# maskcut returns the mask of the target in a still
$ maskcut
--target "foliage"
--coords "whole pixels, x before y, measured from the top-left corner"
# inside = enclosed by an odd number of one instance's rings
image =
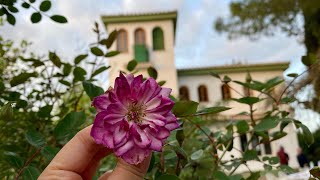
[[[78,131],[91,123],[96,113],[90,106],[91,99],[105,92],[97,83],[99,76],[110,68],[103,65],[107,58],[120,53],[115,51],[108,51],[116,37],[117,31],[110,33],[108,37],[104,37],[100,31],[97,23],[95,23],[94,31],[97,37],[96,42],[91,44],[88,50],[89,54],[80,54],[71,61],[63,60],[56,52],[50,52],[45,56],[37,56],[27,51],[29,43],[23,41],[18,49],[13,42],[1,39],[0,48],[0,137],[0,169],[1,167],[0,178],[9,179],[22,177],[26,179],[36,179],[42,171],[55,155]],[[291,112],[287,109],[278,108],[294,101],[294,97],[287,97],[286,92],[288,88],[284,88],[279,96],[275,96],[272,90],[284,84],[283,79],[278,77],[273,78],[265,82],[256,81],[249,76],[245,82],[234,81],[229,77],[223,77],[213,72],[212,75],[231,88],[230,83],[235,83],[260,93],[257,97],[238,95],[242,97],[229,100],[242,104],[247,107],[247,111],[243,113],[247,118],[240,121],[232,121],[223,128],[212,132],[209,128],[218,117],[218,113],[229,110],[229,107],[219,106],[200,108],[198,102],[180,100],[172,97],[176,102],[172,112],[178,117],[182,127],[172,132],[161,152],[154,152],[146,179],[256,179],[268,172],[280,171],[291,172],[291,167],[280,165],[277,157],[269,156],[259,156],[256,146],[278,140],[286,135],[284,128],[291,123],[301,129],[308,146],[313,142],[313,136],[305,126],[298,121],[290,117]],[[250,172],[249,177],[244,177],[240,174],[235,174],[240,166],[246,166],[249,161],[258,161],[264,164],[265,172]],[[242,150],[238,150],[232,144],[238,134],[251,134],[247,146]],[[115,166],[115,158],[110,156],[104,159],[96,177]],[[264,112],[262,117],[255,117],[256,104],[262,103],[268,101],[271,108]],[[133,60],[127,64],[127,72],[136,73],[137,61]],[[149,67],[147,71],[150,77],[157,78],[159,74],[155,68]],[[224,159],[231,150],[239,151],[240,156]],[[48,3],[39,7],[42,12],[50,9]],[[59,21],[64,22],[62,17],[55,16]],[[272,129],[276,131],[271,134],[265,133]],[[255,145],[251,143],[254,139],[259,139]],[[165,81],[159,81],[160,85],[164,85]],[[279,125],[280,129],[274,128]]]
[[[11,0],[1,0],[0,3],[0,18],[5,16],[8,23],[15,26],[16,20],[15,14],[19,12],[19,9],[32,9],[33,13],[31,14],[30,19],[32,23],[39,23],[42,19],[43,15],[48,17],[55,22],[60,23],[67,23],[67,19],[64,16],[60,15],[49,15],[48,12],[51,9],[52,5],[50,0],[43,0],[39,3],[35,0],[23,1],[20,3],[22,1]]]
[[[305,143],[304,138],[302,134],[298,134],[298,139],[300,147],[304,150],[303,151],[306,155],[309,161],[311,161],[315,163],[313,164],[317,164],[317,163],[320,159],[320,143],[319,141],[315,141],[311,146],[307,146]],[[320,129],[319,129],[314,132],[313,133],[314,139],[319,139],[320,137]]]

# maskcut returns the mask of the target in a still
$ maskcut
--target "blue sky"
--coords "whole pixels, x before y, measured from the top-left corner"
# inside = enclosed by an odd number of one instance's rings
[[[41,23],[34,25],[29,20],[31,11],[24,11],[19,14],[20,18],[14,28],[8,25],[1,27],[0,35],[1,34],[12,39],[25,39],[33,42],[32,50],[44,54],[48,50],[56,51],[64,57],[70,60],[76,54],[85,49],[89,43],[93,42],[95,37],[91,30],[94,21],[100,21],[100,16],[104,14],[135,13],[175,10],[179,12],[178,19],[177,34],[175,52],[175,57],[177,68],[186,68],[200,66],[222,65],[240,61],[244,63],[258,63],[288,61],[290,60],[296,62],[295,67],[302,68],[299,65],[299,57],[305,53],[304,47],[294,38],[289,38],[284,34],[280,33],[271,38],[262,37],[257,41],[252,42],[246,38],[242,38],[231,41],[227,39],[226,34],[217,34],[213,28],[214,20],[220,16],[227,17],[229,12],[228,5],[230,0],[159,0],[155,1],[145,0],[70,0],[66,1],[58,0],[52,0],[54,5],[50,13],[55,14],[59,13],[65,15],[68,19],[70,23],[61,25],[44,18]]]

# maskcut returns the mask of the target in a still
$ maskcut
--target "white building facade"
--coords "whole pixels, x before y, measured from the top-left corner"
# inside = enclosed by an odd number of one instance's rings
[[[139,72],[145,75],[148,67],[152,66],[158,70],[158,81],[166,81],[165,86],[173,89],[173,95],[177,97],[200,102],[200,107],[214,106],[218,104],[227,106],[233,108],[220,114],[220,120],[215,122],[210,128],[213,131],[222,128],[231,121],[248,120],[246,116],[236,115],[242,112],[248,111],[248,107],[233,101],[225,100],[232,98],[239,98],[247,93],[253,96],[259,95],[256,91],[249,92],[240,85],[231,82],[232,89],[228,90],[226,95],[222,82],[210,75],[210,71],[218,73],[222,76],[226,75],[235,80],[244,82],[248,71],[251,73],[252,79],[263,82],[277,76],[283,77],[283,71],[288,67],[288,63],[251,64],[247,65],[233,65],[217,67],[209,67],[177,70],[175,66],[174,55],[174,50],[177,16],[177,12],[164,12],[162,13],[138,14],[107,16],[103,16],[102,19],[109,33],[114,30],[118,30],[118,39],[109,50],[117,50],[122,53],[114,57],[110,58],[111,71],[109,71],[109,80],[110,84],[114,84],[114,80],[118,75],[119,71],[127,71],[126,68],[128,62],[133,59],[139,62],[138,68]],[[276,156],[280,146],[284,147],[290,158],[289,165],[294,168],[298,167],[296,156],[296,152],[298,148],[298,144],[295,127],[291,125],[284,130],[289,134],[281,139],[270,143],[258,146],[261,155],[271,155]],[[249,138],[249,134],[241,137],[235,138],[233,146],[240,150]],[[259,116],[270,107],[263,101],[255,106],[255,116]],[[252,170],[262,170],[263,164],[252,162],[248,162]],[[231,154],[238,156],[242,155],[238,151],[233,150],[224,157],[229,159]],[[239,172],[247,171],[246,167],[240,167]],[[283,88],[279,87],[274,91],[279,91]]]

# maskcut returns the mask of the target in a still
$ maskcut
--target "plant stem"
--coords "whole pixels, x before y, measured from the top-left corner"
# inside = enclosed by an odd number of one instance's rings
[[[211,136],[204,131],[199,125],[195,123],[191,120],[187,118],[186,119],[198,128],[202,133],[206,135],[214,147],[215,143]]]
[[[16,178],[15,176],[15,180],[18,180],[21,175],[23,171],[32,161],[32,160],[40,153],[41,149],[42,148],[37,149],[37,151],[25,162],[23,166],[18,172]]]

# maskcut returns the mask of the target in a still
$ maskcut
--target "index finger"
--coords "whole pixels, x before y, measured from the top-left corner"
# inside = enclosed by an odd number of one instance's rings
[[[49,170],[60,170],[74,172],[78,174],[81,174],[87,167],[98,151],[104,148],[102,145],[99,145],[95,143],[93,139],[90,135],[90,130],[91,132],[92,125],[91,125],[82,130],[75,135],[60,151],[51,162],[45,170],[45,171]],[[111,153],[111,151],[107,154],[107,155]]]

